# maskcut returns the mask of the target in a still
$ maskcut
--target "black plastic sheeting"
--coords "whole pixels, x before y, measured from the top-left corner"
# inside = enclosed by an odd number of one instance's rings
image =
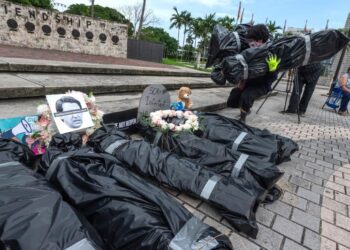
[[[203,200],[205,200],[217,208],[218,212],[237,230],[255,238],[258,230],[255,219],[255,214],[258,204],[257,198],[264,199],[266,192],[253,177],[249,171],[244,171],[241,178],[221,178],[213,173],[211,170],[185,159],[180,158],[177,154],[162,151],[159,147],[154,146],[142,140],[131,140],[128,136],[112,127],[99,128],[94,134],[92,134],[88,143],[100,152],[106,152],[111,154],[121,161],[132,170],[144,176],[153,178],[162,184]],[[220,178],[209,191],[209,195],[205,195],[212,180],[218,177]]]
[[[227,117],[216,114],[210,113],[202,113],[201,116],[203,124],[207,124],[208,128],[213,130],[217,126],[224,126],[226,130],[235,130],[243,132],[247,132],[250,136],[251,135],[257,136],[263,139],[271,142],[271,144],[278,143],[278,153],[277,164],[285,161],[289,161],[291,155],[295,152],[299,150],[298,144],[291,139],[277,134],[272,133],[265,129],[261,129],[254,127],[252,127],[235,119],[231,119]],[[216,139],[212,138],[213,141],[218,140],[222,143],[227,145],[231,145],[231,138],[227,137],[226,142],[222,136]]]
[[[210,41],[208,51],[208,57],[206,67],[209,67],[218,63],[222,61],[222,58],[229,56],[235,55],[250,47],[249,46],[245,38],[250,25],[245,24],[241,24],[236,27],[234,32],[229,31],[228,29],[220,25],[216,25],[213,30]]]
[[[290,160],[291,155],[298,150],[298,146],[296,142],[288,138],[270,133],[268,130],[261,130],[257,128],[251,127],[237,120],[228,118],[214,113],[200,113],[200,122],[203,128],[205,127],[201,136],[210,140],[216,142],[226,145],[231,150],[236,150],[243,153],[258,157],[264,161],[269,161],[278,164]],[[238,144],[234,142],[240,137],[240,136],[244,136]],[[247,133],[245,136],[242,133]]]
[[[27,156],[31,154],[27,147],[8,140],[0,139],[1,148],[0,157],[0,249],[19,250],[44,250],[51,249],[82,250],[91,250],[104,249],[103,244],[97,233],[85,219],[81,217],[64,201],[59,193],[50,187],[49,183],[41,176],[35,173],[16,160],[22,157],[28,160]]]
[[[33,167],[33,165],[35,161],[35,157],[33,153],[30,149],[30,148],[25,146],[21,143],[13,140],[8,139],[0,138],[0,157],[1,155],[0,161],[3,162],[17,161],[20,162],[29,167]]]
[[[306,47],[305,37],[295,36],[283,37],[275,40],[260,47],[248,49],[239,54],[244,58],[248,68],[248,78],[244,78],[244,68],[241,61],[235,56],[228,56],[224,58],[220,64],[221,66],[214,68],[211,76],[213,81],[221,85],[223,84],[225,79],[232,83],[237,83],[241,80],[257,78],[266,74],[268,70],[268,68],[265,60],[271,55],[275,55],[282,60],[277,70],[282,71],[301,66],[305,63],[307,64],[315,62],[319,62],[330,58],[347,45],[350,39],[338,30],[326,30],[310,34],[311,46],[310,58],[305,62],[306,52]]]
[[[43,156],[41,170],[47,170],[46,177],[64,196],[68,201],[82,213],[100,234],[107,245],[108,249],[196,249],[232,249],[229,239],[215,229],[204,224],[194,217],[176,201],[159,188],[139,177],[132,172],[113,156],[100,153],[95,153],[89,148],[80,149],[66,153],[59,154],[59,150],[54,145],[56,140],[68,142],[74,138],[68,134],[53,137],[52,145],[53,151]],[[68,148],[61,144],[58,148]]]
[[[229,150],[225,145],[213,142],[207,139],[199,137],[191,133],[182,132],[184,133],[174,135],[173,133],[161,134],[156,132],[152,127],[144,130],[145,139],[164,150],[175,153],[182,157],[186,157],[190,161],[208,167],[214,172],[223,176],[229,177],[235,175],[239,177],[246,171],[250,172],[254,179],[259,183],[261,187],[267,190],[271,189],[283,174],[275,165],[274,163],[262,161],[258,158]],[[239,163],[244,156],[248,157],[242,161],[242,165]]]
[[[213,81],[219,83],[217,84],[222,85],[223,80],[222,76],[223,75],[225,79],[231,83],[237,83],[241,80],[243,80],[260,77],[266,74],[268,70],[267,64],[265,60],[267,59],[270,54],[267,45],[264,45],[258,48],[250,48],[245,50],[240,54],[244,59],[247,69],[247,78],[245,79],[244,74],[244,66],[240,60],[235,56],[231,56],[225,57],[221,63],[221,71],[222,75],[215,75],[217,73],[217,69],[213,72],[215,73],[211,75]]]
[[[332,57],[339,51],[347,45],[350,40],[348,37],[339,31],[330,29],[313,33],[310,35],[311,43],[311,50],[310,57],[308,63],[319,62],[328,59]],[[269,47],[270,53],[274,54],[281,58],[281,62],[279,67],[281,70],[285,70],[293,68],[301,65],[305,58],[306,45],[304,37],[293,36],[289,37],[283,37],[275,40]]]

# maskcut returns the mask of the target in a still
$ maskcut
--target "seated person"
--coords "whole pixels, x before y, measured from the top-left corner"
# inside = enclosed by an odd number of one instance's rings
[[[227,101],[227,106],[234,108],[240,108],[240,121],[245,122],[247,116],[250,112],[250,110],[253,105],[254,101],[262,96],[266,95],[271,89],[271,85],[277,78],[277,72],[271,73],[270,72],[265,75],[260,77],[240,82],[238,87],[234,88],[231,92],[229,97]],[[262,45],[268,41],[269,37],[269,32],[266,26],[262,24],[251,26],[246,37],[248,39],[250,47],[258,47]]]
[[[338,111],[338,114],[341,115],[346,115],[347,111],[348,104],[350,100],[350,67],[349,67],[346,74],[342,75],[340,79],[340,86],[342,90],[343,94],[340,107]]]

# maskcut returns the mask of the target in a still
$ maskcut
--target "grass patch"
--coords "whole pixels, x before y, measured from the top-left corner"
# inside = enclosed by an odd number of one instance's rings
[[[195,69],[195,67],[194,62],[181,61],[175,60],[177,59],[168,58],[164,58],[163,60],[163,64],[175,66],[179,66],[188,68]],[[203,67],[204,68],[196,69],[198,70],[206,72],[211,72],[212,69],[211,68],[207,68],[207,69]],[[202,63],[205,64],[205,62]]]

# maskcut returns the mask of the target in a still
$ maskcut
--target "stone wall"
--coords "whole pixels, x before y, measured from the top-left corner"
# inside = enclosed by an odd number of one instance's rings
[[[53,12],[42,9],[14,4],[8,2],[0,1],[0,44],[12,45],[24,47],[44,49],[50,49],[97,55],[102,55],[126,58],[127,54],[127,25],[102,20],[98,20],[82,16],[73,15],[57,12]]]

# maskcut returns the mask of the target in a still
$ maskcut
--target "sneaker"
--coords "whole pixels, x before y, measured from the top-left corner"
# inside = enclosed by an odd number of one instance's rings
[[[346,116],[347,114],[347,112],[345,111],[338,111],[338,114],[342,116]]]
[[[299,112],[299,114],[301,117],[305,117],[305,112]]]

